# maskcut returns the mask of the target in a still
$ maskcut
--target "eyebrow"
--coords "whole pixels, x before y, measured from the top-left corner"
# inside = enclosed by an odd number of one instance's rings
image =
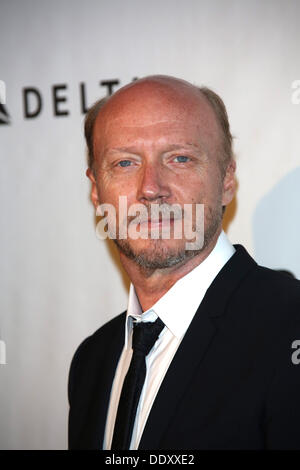
[[[192,143],[187,142],[183,144],[172,144],[168,145],[167,150],[165,150],[165,153],[170,152],[168,151],[183,149],[187,147],[189,147],[202,151],[202,150],[200,146]],[[107,151],[112,152],[119,152],[134,153],[138,153],[137,147],[135,146],[129,146],[127,147],[116,147],[109,149],[107,149]]]

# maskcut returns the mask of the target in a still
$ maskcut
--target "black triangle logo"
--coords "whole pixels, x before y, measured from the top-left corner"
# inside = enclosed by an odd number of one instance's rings
[[[0,103],[0,125],[6,124],[10,124],[10,116],[3,104]]]

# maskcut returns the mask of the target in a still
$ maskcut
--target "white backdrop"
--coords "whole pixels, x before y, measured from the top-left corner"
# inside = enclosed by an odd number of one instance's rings
[[[78,344],[106,321],[126,308],[128,280],[120,271],[114,253],[96,237],[94,229],[94,211],[89,198],[89,183],[85,175],[86,163],[82,126],[80,84],[83,84],[86,106],[107,93],[107,86],[98,84],[103,80],[118,80],[122,86],[134,78],[156,73],[174,75],[200,85],[210,86],[222,96],[227,107],[235,140],[237,163],[238,194],[233,208],[235,215],[227,230],[231,241],[242,243],[260,263],[278,269],[288,269],[300,278],[299,232],[300,136],[300,105],[291,84],[300,79],[299,28],[300,0],[175,0],[138,0],[34,1],[0,0],[0,79],[6,83],[6,103],[0,107],[1,197],[1,301],[0,338],[6,345],[7,363],[0,365],[0,449],[64,449],[67,445],[67,380],[70,361]],[[25,117],[24,89],[35,88],[36,92],[27,92],[28,112],[37,117]],[[56,96],[56,116],[54,112],[53,92]]]

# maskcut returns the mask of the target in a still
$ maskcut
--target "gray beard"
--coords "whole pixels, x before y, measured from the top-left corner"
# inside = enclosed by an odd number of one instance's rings
[[[195,255],[194,251],[200,252],[197,250],[181,250],[169,249],[163,246],[164,241],[158,240],[152,240],[152,250],[146,249],[142,250],[137,253],[134,250],[131,246],[128,240],[123,240],[113,239],[120,252],[140,266],[147,269],[159,269],[171,267],[182,262],[186,259]]]
[[[135,252],[128,239],[114,239],[114,241],[120,252],[121,252],[128,258],[134,261],[136,264],[145,269],[159,269],[168,268],[188,260],[204,251],[214,237],[221,225],[223,213],[221,207],[220,210],[213,211],[210,208],[205,223],[204,243],[201,248],[194,250],[187,250],[183,247],[176,248],[169,248],[164,245],[164,240],[152,240],[152,245],[151,249],[145,249],[138,252]]]

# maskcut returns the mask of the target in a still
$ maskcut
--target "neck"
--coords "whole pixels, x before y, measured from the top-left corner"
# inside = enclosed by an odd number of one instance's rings
[[[144,268],[137,264],[134,260],[130,259],[120,251],[120,260],[131,281],[135,288],[136,293],[143,311],[145,311],[152,307],[179,279],[183,277],[204,261],[214,248],[221,231],[221,227],[220,229],[213,238],[202,251],[191,258],[187,259],[176,265],[171,267],[160,269],[150,269]]]

